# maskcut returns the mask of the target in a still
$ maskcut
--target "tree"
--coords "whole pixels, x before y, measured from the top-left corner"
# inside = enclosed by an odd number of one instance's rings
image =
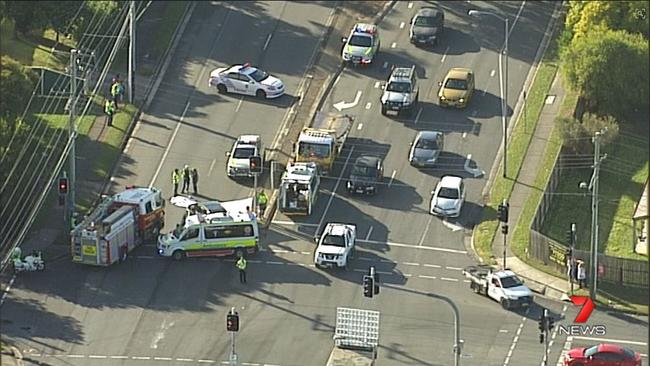
[[[15,24],[15,36],[18,33],[25,35],[35,30],[43,29],[48,23],[48,15],[46,9],[40,6],[38,1],[6,1],[4,4],[7,16],[13,20]]]
[[[11,120],[21,115],[33,91],[38,79],[37,75],[32,71],[24,67],[17,61],[5,55],[1,57],[2,69],[0,75],[0,85],[3,85],[0,89],[0,110],[1,115]]]
[[[94,48],[93,45],[96,42],[101,42],[101,40],[92,40],[89,46],[87,40],[81,42],[84,38],[84,34],[88,33],[105,34],[111,26],[121,26],[121,24],[117,25],[114,21],[114,17],[117,13],[118,3],[115,1],[86,1],[82,10],[74,22],[72,33],[76,41],[82,43],[88,48]]]
[[[588,37],[574,37],[568,47],[563,47],[560,53],[562,71],[571,85],[585,97],[591,106],[590,110],[594,112],[594,107],[603,114],[609,114],[620,117],[626,115],[634,109],[640,109],[647,110],[650,97],[649,87],[650,79],[648,71],[650,67],[650,58],[647,40],[637,34],[631,34],[624,31],[616,31],[603,29],[592,32]]]
[[[600,29],[624,30],[631,33],[640,34],[647,38],[649,34],[650,26],[647,15],[648,7],[648,1],[570,1],[569,8],[565,22],[566,29],[575,37],[579,37],[590,36],[591,33]]]
[[[56,42],[59,43],[59,37],[61,33],[69,33],[72,28],[73,22],[78,14],[81,6],[84,6],[83,1],[77,0],[70,1],[66,0],[67,1],[42,1],[41,6],[48,10],[48,26],[56,32]]]
[[[559,118],[556,123],[560,130],[563,141],[564,148],[575,154],[588,154],[592,153],[593,145],[591,139],[597,131],[605,131],[602,135],[601,141],[602,145],[607,145],[614,141],[618,135],[619,131],[619,126],[617,121],[612,117],[607,115],[603,116],[599,116],[595,114],[587,113],[582,117],[582,121],[572,118]]]

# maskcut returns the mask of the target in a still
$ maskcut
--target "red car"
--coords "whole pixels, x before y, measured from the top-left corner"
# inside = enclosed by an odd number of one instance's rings
[[[640,354],[631,350],[611,344],[601,344],[586,348],[577,348],[569,350],[565,356],[564,361],[565,366],[642,366]]]

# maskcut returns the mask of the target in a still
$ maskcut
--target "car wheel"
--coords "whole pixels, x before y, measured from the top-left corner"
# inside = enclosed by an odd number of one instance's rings
[[[185,254],[184,251],[180,250],[177,250],[173,252],[172,257],[174,260],[179,261],[183,260],[185,258]]]
[[[218,84],[217,87],[218,92],[221,93],[227,93],[227,88],[225,84]]]
[[[502,298],[500,302],[502,307],[502,308],[507,310],[510,309],[510,301],[508,299]]]
[[[256,97],[260,98],[264,98],[264,100],[267,96],[266,92],[264,90],[258,89],[256,92]]]

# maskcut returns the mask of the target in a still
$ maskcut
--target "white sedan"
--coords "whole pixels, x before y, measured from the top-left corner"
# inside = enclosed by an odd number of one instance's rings
[[[459,217],[465,198],[465,190],[463,180],[461,177],[448,175],[441,178],[432,194],[430,206],[430,214],[446,217]]]
[[[220,93],[226,93],[228,92],[247,95],[251,95],[267,99],[281,97],[285,91],[284,83],[280,80],[259,69],[252,66],[248,63],[241,65],[233,65],[229,67],[215,69],[210,73],[209,82],[209,87],[216,87]]]

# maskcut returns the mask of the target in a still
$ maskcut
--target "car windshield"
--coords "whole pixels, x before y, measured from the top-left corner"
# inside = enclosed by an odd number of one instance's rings
[[[430,27],[435,27],[437,26],[439,22],[438,22],[436,17],[428,16],[418,16],[416,19],[414,24],[417,26],[425,27],[432,28]]]
[[[438,195],[439,198],[454,199],[458,199],[459,197],[459,193],[457,189],[453,188],[442,187],[439,192]]]
[[[325,144],[320,144],[300,142],[299,146],[299,150],[298,152],[300,156],[308,158],[310,157],[321,158],[325,158],[329,156],[330,146]]]
[[[326,235],[323,239],[322,245],[328,245],[340,247],[345,247],[345,241],[343,236],[340,236]]]
[[[588,357],[592,356],[598,352],[598,347],[597,345],[586,349],[584,352],[584,356],[587,357]]]
[[[238,148],[234,150],[233,158],[240,159],[244,159],[249,158],[255,154],[255,149],[253,148]]]
[[[410,83],[406,82],[392,82],[387,85],[386,91],[391,92],[406,93],[410,91]]]
[[[466,80],[454,79],[448,79],[445,85],[445,88],[449,89],[460,90],[467,90],[467,82]]]
[[[520,286],[522,285],[522,281],[516,276],[508,276],[510,277],[505,277],[501,278],[501,283],[503,288],[510,288]]]
[[[417,141],[415,148],[416,147],[417,148],[430,150],[434,150],[438,149],[437,141],[433,139],[426,139],[422,138]]]
[[[351,46],[362,47],[370,47],[372,44],[372,38],[368,36],[357,35],[353,35],[349,40],[348,44]]]
[[[269,76],[269,74],[261,70],[257,69],[254,69],[256,70],[249,75],[249,76],[257,82],[260,82],[268,78]]]
[[[352,171],[352,175],[356,176],[371,177],[376,175],[376,170],[374,167],[360,166],[359,167],[358,165],[353,167]]]

